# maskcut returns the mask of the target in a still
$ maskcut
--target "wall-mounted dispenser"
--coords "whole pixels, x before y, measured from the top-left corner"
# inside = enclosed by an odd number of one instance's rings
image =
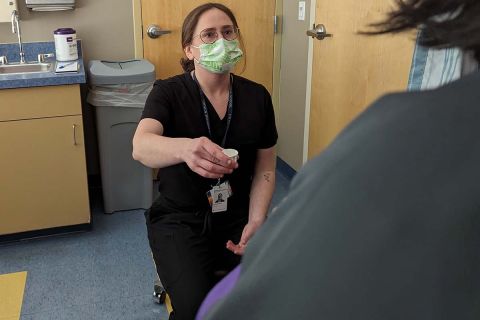
[[[18,0],[0,0],[0,22],[11,22],[11,17],[12,13],[14,10],[18,10],[17,1]]]
[[[34,11],[56,11],[71,10],[75,8],[75,0],[25,0],[26,7]]]

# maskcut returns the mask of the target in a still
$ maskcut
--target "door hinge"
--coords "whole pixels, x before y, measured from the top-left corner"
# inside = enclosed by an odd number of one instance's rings
[[[280,17],[276,15],[273,18],[274,25],[273,28],[274,34],[275,34],[279,33],[279,29]]]

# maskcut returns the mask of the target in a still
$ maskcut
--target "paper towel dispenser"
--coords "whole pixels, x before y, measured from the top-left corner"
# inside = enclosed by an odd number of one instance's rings
[[[54,11],[71,10],[75,8],[75,0],[25,0],[26,7],[34,11]]]

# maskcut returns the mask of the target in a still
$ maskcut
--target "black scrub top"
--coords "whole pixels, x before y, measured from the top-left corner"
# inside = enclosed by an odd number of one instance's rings
[[[262,85],[233,74],[232,79],[233,105],[233,113],[224,148],[233,148],[239,151],[239,167],[230,175],[225,175],[223,179],[229,181],[234,195],[229,200],[229,208],[233,206],[240,206],[248,208],[249,196],[256,158],[257,150],[269,148],[275,145],[278,137],[275,123],[274,112],[270,94]],[[185,73],[165,80],[157,80],[148,96],[142,118],[151,118],[159,121],[164,127],[164,136],[174,138],[197,138],[204,135],[220,146],[224,136],[228,117],[220,118],[209,101],[205,98],[211,126],[212,137],[210,137],[202,107],[200,89],[190,73]],[[174,203],[179,210],[192,210],[209,207],[206,194],[218,180],[204,178],[191,170],[185,162],[159,169],[159,190],[162,196]]]

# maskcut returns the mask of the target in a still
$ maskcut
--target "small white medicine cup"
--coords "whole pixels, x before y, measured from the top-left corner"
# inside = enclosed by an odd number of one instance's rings
[[[238,151],[234,149],[223,149],[223,153],[229,157],[234,161],[238,161],[239,157]]]

